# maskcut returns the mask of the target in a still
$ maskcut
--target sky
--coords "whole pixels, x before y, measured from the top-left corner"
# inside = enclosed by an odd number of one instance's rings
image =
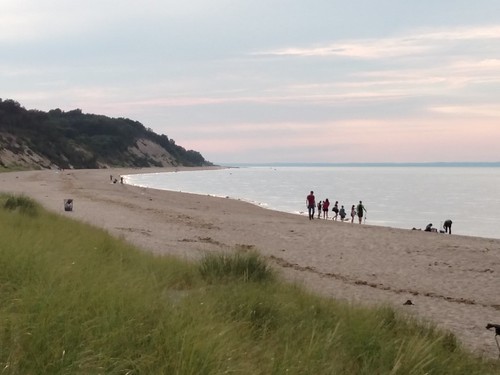
[[[46,111],[57,108],[67,111],[79,108],[84,112],[133,119],[160,134],[164,134],[181,146],[198,151],[208,160],[217,163],[310,162],[338,163],[347,162],[500,162],[500,1],[496,0],[197,0],[84,0],[0,0],[0,98],[17,100],[25,108]]]

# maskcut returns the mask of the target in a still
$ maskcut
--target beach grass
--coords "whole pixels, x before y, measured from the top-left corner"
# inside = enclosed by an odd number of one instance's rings
[[[46,211],[27,197],[1,196],[0,201],[0,368],[3,374],[331,374],[499,374],[499,362],[476,358],[463,350],[452,335],[400,316],[390,307],[368,308],[350,305],[310,294],[299,286],[284,283],[257,252],[236,250],[232,253],[208,254],[198,262],[190,262],[167,256],[160,257],[141,251],[101,230]]]
[[[0,173],[5,172],[13,172],[26,171],[35,169],[41,169],[40,167],[36,167],[32,168],[30,167],[14,164],[12,165],[7,165],[9,166],[1,165],[0,166]]]

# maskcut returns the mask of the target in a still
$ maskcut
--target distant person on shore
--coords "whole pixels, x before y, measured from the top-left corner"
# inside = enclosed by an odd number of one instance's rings
[[[328,197],[323,203],[323,217],[324,219],[328,219],[328,215],[329,207],[330,203]]]
[[[343,205],[342,205],[339,211],[340,218],[342,222],[345,220],[346,214],[345,210]]]
[[[352,205],[351,210],[351,223],[355,222],[354,221],[354,219],[356,215],[356,209],[355,205]]]
[[[359,204],[357,206],[357,215],[359,220],[359,224],[362,224],[363,216],[367,211],[362,203],[362,201],[359,201]]]
[[[309,219],[310,220],[314,219],[315,207],[315,198],[314,193],[312,190],[309,195],[306,198],[306,204],[308,209]]]
[[[429,223],[424,230],[424,231],[429,232],[431,232],[433,228],[432,229],[433,224],[431,223]]]
[[[339,210],[338,205],[338,201],[336,201],[332,210],[335,214],[335,215],[332,219],[336,221],[338,216]]]
[[[444,222],[443,226],[445,233],[449,233],[451,235],[452,231],[451,233],[452,220],[449,219]]]
[[[319,201],[317,207],[318,212],[317,217],[319,219],[320,219],[322,210],[322,206],[323,202],[321,201]]]

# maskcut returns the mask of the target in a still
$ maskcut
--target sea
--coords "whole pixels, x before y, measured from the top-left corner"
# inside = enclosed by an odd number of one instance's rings
[[[365,223],[370,225],[409,229],[423,229],[430,223],[439,230],[447,218],[453,221],[452,230],[453,234],[493,238],[500,238],[500,167],[497,163],[492,166],[476,165],[379,165],[253,165],[227,166],[223,169],[139,174],[123,176],[127,184],[144,187],[222,197],[246,201],[267,209],[302,215],[307,219],[306,196],[313,190],[317,201],[327,199],[331,202],[329,216],[335,200],[344,207],[350,219],[350,208],[361,200],[367,211]]]

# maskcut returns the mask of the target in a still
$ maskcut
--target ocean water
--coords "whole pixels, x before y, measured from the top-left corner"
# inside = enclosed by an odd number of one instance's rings
[[[414,227],[424,229],[429,222],[439,229],[447,218],[453,221],[452,232],[456,234],[494,238],[500,238],[500,168],[496,167],[356,167],[250,167],[212,170],[131,175],[125,176],[126,183],[144,187],[225,197],[247,201],[269,209],[305,215],[307,220],[306,197],[312,189],[318,201],[328,198],[331,203],[329,216],[335,201],[344,206],[349,218],[351,206],[362,200],[367,210],[366,224],[410,229]]]

